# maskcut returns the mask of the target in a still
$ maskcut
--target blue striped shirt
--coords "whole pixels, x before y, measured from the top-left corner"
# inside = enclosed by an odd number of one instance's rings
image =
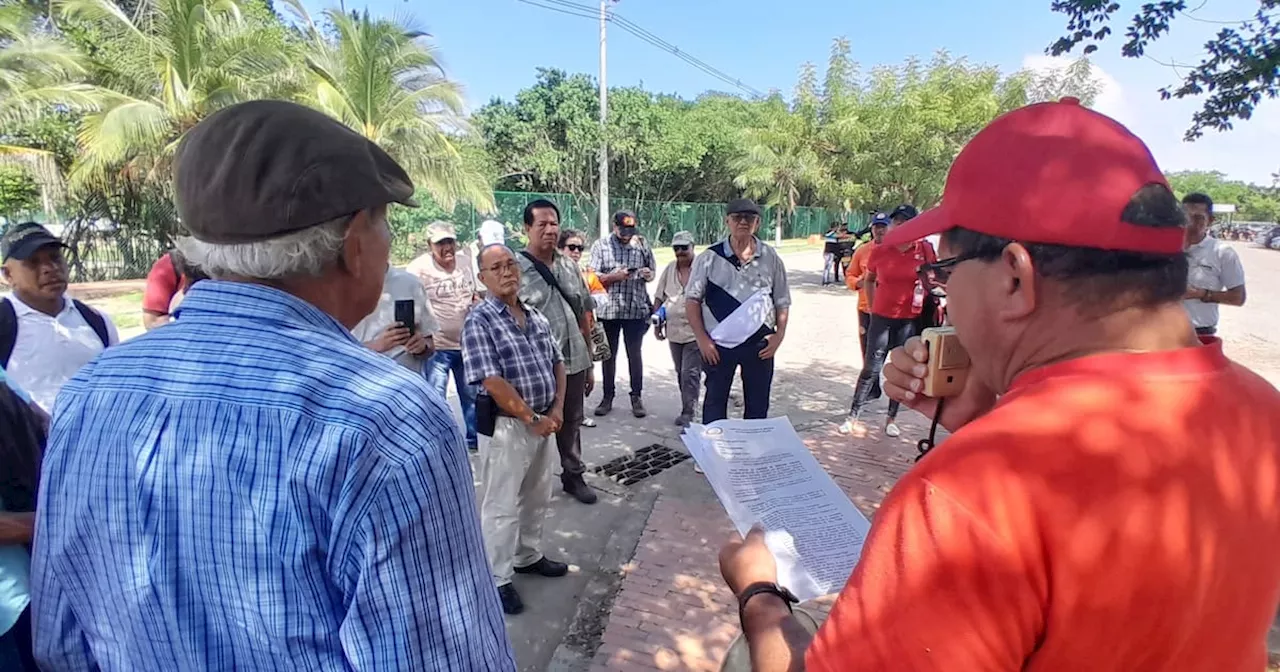
[[[190,289],[174,323],[112,348],[82,369],[60,394],[42,474],[32,575],[36,656],[47,670],[515,670],[514,662],[485,555],[469,467],[458,430],[442,398],[420,377],[361,345],[335,319],[293,296],[258,285],[205,280]]]

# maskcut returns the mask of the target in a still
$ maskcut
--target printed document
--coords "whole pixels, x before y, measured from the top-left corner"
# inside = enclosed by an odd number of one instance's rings
[[[779,583],[792,591],[802,601],[841,591],[856,564],[871,525],[816,460],[785,417],[760,420],[723,420],[707,425],[691,425],[681,438],[704,473],[739,533],[744,535],[758,522],[766,532],[766,541],[778,564]]]

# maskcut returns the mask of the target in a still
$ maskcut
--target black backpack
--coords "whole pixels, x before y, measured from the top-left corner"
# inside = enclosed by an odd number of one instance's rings
[[[18,331],[18,322],[15,308],[9,298],[0,300],[0,367],[7,368],[13,351],[15,347]],[[71,299],[73,305],[99,338],[105,348],[110,345],[110,338],[105,319],[98,312],[76,299]]]
[[[6,384],[0,382],[0,462],[6,466],[0,473],[0,497],[3,501],[4,509],[11,512],[30,512],[35,510],[41,459],[45,448],[46,434],[43,422],[30,407]]]

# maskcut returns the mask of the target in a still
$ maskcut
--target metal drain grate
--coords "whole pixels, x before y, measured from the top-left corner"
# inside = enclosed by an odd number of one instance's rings
[[[614,459],[594,468],[594,472],[605,476],[623,485],[631,485],[660,473],[688,459],[688,454],[669,448],[661,444],[653,444],[636,450],[635,454]]]

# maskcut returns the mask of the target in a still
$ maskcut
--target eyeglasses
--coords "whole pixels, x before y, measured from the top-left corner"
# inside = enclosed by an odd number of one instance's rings
[[[564,247],[567,249],[574,252],[580,252],[584,250],[586,246],[582,245],[569,244]]]
[[[760,219],[759,215],[744,213],[737,213],[729,215],[730,220],[736,223],[755,223],[761,220]]]
[[[966,261],[982,258],[981,255],[973,253],[967,253],[945,259],[934,263],[921,265],[919,270],[927,274],[932,274],[936,282],[945,285],[949,280],[955,266]]]
[[[518,272],[518,265],[516,261],[512,260],[508,260],[508,261],[482,268],[481,270],[487,272],[497,274],[504,274],[509,271]]]
[[[690,245],[673,245],[672,247],[674,252],[681,252],[690,250],[693,247]]]

